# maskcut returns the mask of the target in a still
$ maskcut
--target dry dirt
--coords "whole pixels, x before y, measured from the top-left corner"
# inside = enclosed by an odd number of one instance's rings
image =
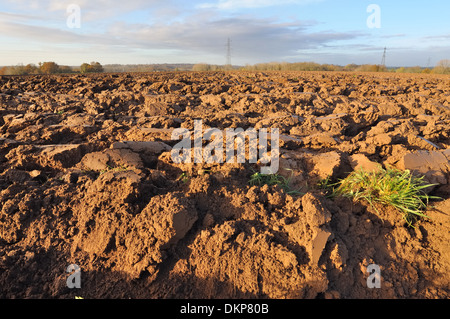
[[[450,298],[450,80],[449,76],[304,72],[280,73],[258,72],[196,73],[168,73],[0,77],[0,298],[211,298]],[[252,186],[247,182],[258,164],[174,164],[169,151],[179,141],[171,141],[171,130],[180,127],[193,128],[193,119],[202,119],[204,127],[229,128],[280,128],[280,174],[291,178],[292,188],[301,190],[305,195],[289,195],[278,186]],[[338,198],[329,199],[316,183],[328,177],[338,181],[358,166],[370,169],[378,164],[424,173],[429,182],[439,184],[429,191],[443,200],[433,202],[427,213],[432,219],[419,221],[414,228],[407,228],[399,212],[378,205],[378,213],[367,203]],[[71,263],[81,266],[81,289],[68,289],[66,269]],[[368,288],[366,267],[374,263],[381,267],[381,288]]]

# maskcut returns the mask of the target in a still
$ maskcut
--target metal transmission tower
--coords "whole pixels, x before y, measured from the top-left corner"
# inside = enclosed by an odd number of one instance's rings
[[[386,46],[384,49],[383,58],[382,56],[381,66],[386,66]]]
[[[231,40],[229,37],[227,40],[227,46],[226,44],[227,49],[226,60],[226,66],[231,66]]]

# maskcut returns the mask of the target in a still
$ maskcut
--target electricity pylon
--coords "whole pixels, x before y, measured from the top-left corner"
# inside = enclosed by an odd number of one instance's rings
[[[386,66],[386,46],[384,49],[383,58],[382,56],[381,66]]]
[[[226,60],[226,64],[227,66],[231,66],[231,40],[232,39],[228,38],[227,43],[227,49]]]

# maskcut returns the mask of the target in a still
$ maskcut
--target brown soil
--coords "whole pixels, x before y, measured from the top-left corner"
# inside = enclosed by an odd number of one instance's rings
[[[271,72],[175,73],[0,77],[0,298],[211,298],[450,298],[450,78],[445,76],[341,73]],[[193,128],[193,120],[202,118],[204,126],[220,128],[280,128],[281,149],[280,174],[291,178],[292,187],[307,194],[301,196],[288,194],[278,186],[250,186],[248,180],[257,164],[174,164],[170,155],[172,130],[179,127]],[[432,218],[419,221],[414,228],[408,228],[398,211],[379,205],[375,211],[369,204],[340,198],[328,199],[316,184],[329,176],[334,180],[345,177],[355,167],[374,168],[378,164],[410,170],[437,184],[430,192],[444,200],[432,202],[427,214]],[[81,266],[82,289],[68,289],[66,269],[71,263]],[[381,267],[381,288],[368,288],[366,267],[373,262]]]

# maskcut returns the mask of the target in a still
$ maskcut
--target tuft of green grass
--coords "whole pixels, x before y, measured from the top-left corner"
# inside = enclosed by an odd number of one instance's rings
[[[327,178],[319,180],[316,185],[318,189],[321,189],[327,191],[333,187],[334,185],[331,180],[331,176],[328,176]]]
[[[333,189],[333,196],[339,195],[352,198],[355,200],[365,200],[376,210],[374,203],[378,203],[391,206],[400,212],[407,223],[410,227],[419,217],[430,218],[422,212],[426,209],[430,199],[440,199],[439,197],[429,196],[423,191],[424,189],[435,185],[436,184],[425,184],[422,177],[414,177],[409,170],[403,171],[391,168],[369,172],[367,172],[362,169],[353,172],[343,180],[333,185],[338,187]]]
[[[128,170],[127,166],[121,165],[117,167],[113,167],[109,165],[106,165],[107,167],[99,172],[99,176],[100,175],[106,174],[105,173],[110,171],[119,172]]]
[[[300,195],[304,194],[297,190],[293,190],[290,186],[291,177],[287,178],[278,174],[261,174],[260,172],[256,172],[250,176],[249,184],[253,186],[258,186],[267,185],[271,186],[275,185],[279,185],[287,194],[292,195]]]
[[[175,180],[180,181],[184,182],[182,183],[187,183],[191,177],[188,173],[184,172]]]

